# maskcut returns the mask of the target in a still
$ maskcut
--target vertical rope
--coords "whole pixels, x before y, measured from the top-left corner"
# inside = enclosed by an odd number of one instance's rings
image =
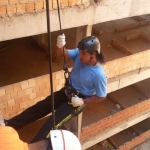
[[[47,27],[48,39],[48,43],[49,57],[49,66],[50,78],[51,92],[51,103],[52,109],[51,107],[52,111],[53,125],[53,129],[55,129],[55,120],[54,105],[54,99],[53,86],[52,71],[52,55],[51,40],[50,25],[50,17],[49,4],[49,0],[46,0],[46,7],[47,21]]]
[[[62,36],[63,33],[62,32],[61,19],[60,14],[59,1],[57,0],[57,5],[58,11],[58,15],[60,28],[60,33]],[[63,55],[64,59],[63,70],[66,72],[68,72],[68,67],[67,69],[66,63],[65,52],[65,48],[63,46]]]

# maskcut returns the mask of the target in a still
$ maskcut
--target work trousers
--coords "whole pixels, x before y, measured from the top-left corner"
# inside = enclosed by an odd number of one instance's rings
[[[24,111],[20,114],[14,117],[9,120],[6,120],[6,125],[9,126],[10,126],[17,130],[23,127],[28,124],[33,122],[47,115],[52,112],[51,99],[51,95],[50,95],[43,100],[38,102],[34,105],[30,107]],[[66,95],[65,94],[64,89],[59,90],[61,91],[54,92],[54,109],[56,110],[55,113],[55,123],[56,125],[61,122],[61,121],[72,113],[73,106],[68,104],[68,100]],[[45,138],[49,132],[53,127],[53,120],[51,115],[49,118],[41,128],[39,131],[30,143],[32,143],[36,142]],[[79,97],[83,97],[81,94]]]

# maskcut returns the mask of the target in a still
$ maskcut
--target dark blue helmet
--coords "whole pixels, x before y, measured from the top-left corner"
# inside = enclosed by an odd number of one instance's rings
[[[79,49],[84,51],[87,52],[92,53],[97,51],[100,55],[100,43],[98,39],[99,38],[97,38],[94,36],[89,36],[87,37],[82,39],[78,44],[77,48],[79,48]]]

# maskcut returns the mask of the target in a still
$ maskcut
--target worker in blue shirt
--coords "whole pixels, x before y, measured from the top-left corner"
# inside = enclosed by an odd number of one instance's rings
[[[57,47],[56,52],[57,50],[57,56],[59,57],[63,55],[63,51],[64,49],[65,59],[73,59],[74,63],[72,70],[69,76],[68,83],[71,88],[72,94],[71,92],[70,102],[68,102],[68,92],[66,86],[58,91],[54,92],[54,99],[55,117],[56,125],[61,123],[62,119],[63,120],[72,113],[72,109],[78,107],[85,106],[85,104],[96,103],[101,101],[105,99],[107,94],[106,92],[107,82],[107,78],[102,66],[104,62],[104,57],[101,51],[100,44],[99,40],[94,36],[89,36],[84,38],[78,43],[77,48],[73,49],[65,49],[64,47],[66,43],[64,34],[58,36],[56,45]],[[51,101],[51,94],[43,100],[28,108],[20,114],[8,120],[3,119],[0,123],[6,126],[10,126],[17,130],[30,123],[47,115],[52,112]],[[31,142],[33,143],[46,137],[48,133],[53,127],[53,120],[51,116],[49,118]],[[73,115],[74,116],[77,114]]]

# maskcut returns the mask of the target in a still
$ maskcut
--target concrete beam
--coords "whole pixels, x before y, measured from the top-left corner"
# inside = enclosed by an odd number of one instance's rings
[[[87,25],[83,26],[77,27],[76,32],[76,45],[78,45],[78,42],[83,38],[87,36],[90,36],[92,31],[92,25]]]
[[[120,75],[120,78],[108,79],[108,88],[107,92],[109,93],[120,89],[133,84],[146,79],[150,77],[149,74],[150,76],[150,68],[142,68],[144,69],[139,69],[135,71],[132,73],[128,72],[126,75],[122,75],[122,78]]]
[[[64,29],[70,28],[87,25],[91,25],[103,22],[125,18],[135,16],[141,15],[148,14],[150,13],[150,4],[148,0],[112,0],[99,0],[95,3],[86,7],[84,6],[80,6],[68,7],[60,10],[61,15],[62,27]],[[44,12],[40,12],[28,13],[21,15],[14,15],[7,17],[0,18],[0,41],[3,41],[17,38],[35,35],[45,33],[47,32],[46,21],[46,15],[45,10]],[[51,27],[51,31],[55,31],[59,30],[59,28],[58,15],[57,10],[51,10],[50,13]]]

